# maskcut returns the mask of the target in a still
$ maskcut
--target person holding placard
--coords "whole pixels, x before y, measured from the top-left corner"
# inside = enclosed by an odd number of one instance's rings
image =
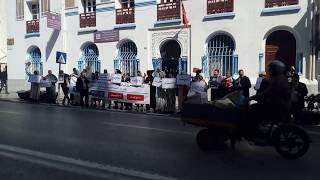
[[[151,75],[155,72],[152,70],[148,70],[147,72],[147,76],[144,83],[149,84],[150,88],[150,105],[146,105],[146,106],[147,112],[151,107],[154,111],[156,107],[156,87],[152,85],[154,80],[154,77]]]
[[[64,106],[66,99],[69,106],[70,103],[69,92],[70,77],[67,73],[66,75],[63,70],[60,70],[59,73],[59,83],[61,87],[64,94],[64,97],[62,103]]]
[[[31,100],[35,103],[39,103],[40,97],[40,81],[31,81],[30,80],[32,76],[33,77],[36,77],[33,79],[38,79],[40,80],[41,78],[41,76],[40,76],[38,71],[34,71],[34,74],[30,76],[30,77],[29,81],[31,82],[31,91],[30,96]]]
[[[51,83],[51,86],[46,88],[47,102],[50,103],[56,103],[56,83],[58,82],[58,78],[56,76],[52,74],[52,70],[48,70],[48,75],[44,78],[50,81],[49,82]]]
[[[84,105],[84,102],[85,104],[86,107],[89,107],[89,88],[88,84],[89,82],[86,76],[86,73],[84,72],[82,72],[80,77],[77,79],[76,86],[77,91],[81,92],[80,93],[80,104],[82,108]],[[83,100],[83,98],[85,98],[85,102]]]

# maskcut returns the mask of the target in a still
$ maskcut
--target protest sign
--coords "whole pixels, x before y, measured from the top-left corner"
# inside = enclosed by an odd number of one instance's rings
[[[160,87],[162,84],[161,78],[158,77],[154,77],[154,79],[152,85],[156,87]]]
[[[177,75],[177,85],[185,85],[190,86],[191,78],[191,76],[189,75]]]
[[[39,75],[31,75],[30,77],[29,75],[29,79],[28,82],[33,83],[40,83],[41,79],[41,76]]]
[[[52,83],[48,80],[40,80],[40,87],[45,87],[45,88],[53,86],[52,85]]]
[[[136,86],[142,86],[143,80],[143,78],[141,77],[131,77],[131,85]]]
[[[162,81],[162,88],[165,89],[174,89],[176,86],[176,78],[163,78]]]
[[[192,82],[191,85],[191,90],[197,93],[201,93],[205,92],[205,89],[206,87],[204,82]]]
[[[58,83],[64,83],[64,75],[59,75],[58,78]]]
[[[111,82],[116,84],[120,84],[122,79],[122,78],[121,74],[112,74],[112,77]]]

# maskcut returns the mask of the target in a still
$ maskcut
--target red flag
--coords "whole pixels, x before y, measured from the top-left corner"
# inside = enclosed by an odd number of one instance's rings
[[[187,19],[186,11],[184,7],[183,1],[181,1],[182,7],[182,17],[183,23],[186,28],[188,28],[189,24],[188,17]]]

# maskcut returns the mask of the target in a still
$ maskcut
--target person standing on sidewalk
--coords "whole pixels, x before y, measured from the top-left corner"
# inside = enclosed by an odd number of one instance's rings
[[[82,72],[80,77],[77,79],[76,88],[79,93],[80,91],[80,104],[82,108],[84,105],[85,104],[86,107],[89,107],[89,88],[88,83],[89,85],[89,80],[87,79],[86,74],[85,72]],[[83,100],[83,98],[85,98],[85,103]]]
[[[247,98],[249,98],[249,89],[251,88],[251,84],[250,79],[246,76],[244,74],[244,70],[240,69],[239,72],[239,78],[236,80],[235,85],[236,89],[241,90],[243,91],[243,95]]]
[[[5,89],[5,93],[8,94],[9,94],[8,92],[7,79],[8,81],[7,71],[7,67],[6,65],[3,71],[3,72],[0,73],[1,87],[0,92],[0,94],[3,89],[4,87]]]
[[[35,103],[39,103],[40,101],[40,83],[38,82],[31,82],[31,86],[30,99]],[[34,71],[34,74],[30,76],[37,76],[39,80],[40,77],[38,76],[40,76],[38,71]]]
[[[52,75],[52,70],[48,70],[48,74],[45,78],[51,82],[51,87],[47,87],[46,89],[47,97],[48,98],[47,101],[48,103],[52,103],[55,104],[56,102],[56,84],[58,81],[57,77],[53,74]]]
[[[73,72],[74,73],[70,74],[70,80],[71,82],[71,78],[75,78],[78,79],[79,77],[79,73],[77,69],[75,68],[73,68]],[[70,103],[73,105],[77,104],[75,102],[75,95],[72,93],[73,89],[70,90],[69,88],[70,92],[71,90],[70,95]]]
[[[64,94],[64,97],[62,103],[64,105],[66,100],[68,100],[68,105],[70,104],[69,91],[70,77],[67,73],[66,75],[63,70],[60,70],[59,75],[59,79],[62,78],[62,83],[60,83],[60,85]]]

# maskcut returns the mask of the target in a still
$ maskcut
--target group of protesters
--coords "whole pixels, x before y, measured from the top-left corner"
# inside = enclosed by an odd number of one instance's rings
[[[173,72],[166,70],[162,71],[158,70],[156,71],[150,70],[143,74],[139,70],[136,75],[137,76],[143,78],[143,83],[150,86],[150,104],[136,104],[114,100],[110,100],[106,97],[99,97],[90,95],[90,83],[99,79],[100,73],[96,72],[92,73],[89,68],[84,70],[80,73],[75,67],[73,71],[70,75],[61,70],[58,78],[49,70],[47,75],[41,78],[49,82],[49,85],[46,86],[46,99],[48,103],[56,103],[57,94],[56,89],[56,83],[60,86],[64,95],[62,100],[62,104],[79,105],[83,107],[108,108],[133,111],[149,111],[163,113],[172,113],[176,112],[176,97],[178,97],[178,110],[180,110],[183,102],[187,100],[192,95],[191,90],[192,82],[198,82],[203,87],[204,97],[206,100],[213,101],[222,98],[226,95],[236,90],[241,90],[244,97],[248,98],[251,85],[250,79],[244,74],[244,70],[239,70],[238,77],[231,76],[231,72],[225,72],[224,76],[221,75],[219,69],[214,69],[212,74],[208,82],[205,81],[204,74],[201,73],[201,70],[197,70],[192,78],[190,78],[191,85],[178,85],[174,88],[164,88],[160,86],[155,86],[153,82],[155,78],[162,79],[175,77]],[[303,97],[307,95],[307,91],[306,86],[299,82],[299,75],[292,69],[288,75],[288,80],[292,82],[292,87]],[[258,94],[261,92],[268,86],[268,83],[265,72],[260,73],[254,88]],[[39,102],[40,96],[40,83],[31,83],[31,99],[36,102]],[[131,78],[129,73],[123,73],[119,70],[117,68],[113,74],[121,74],[121,82],[130,82]],[[297,106],[301,109],[304,101],[300,98],[297,102]],[[76,79],[75,85],[71,86],[71,79]],[[108,71],[104,70],[103,74],[108,75]],[[36,70],[33,75],[39,75]],[[207,93],[210,95],[208,99]]]

